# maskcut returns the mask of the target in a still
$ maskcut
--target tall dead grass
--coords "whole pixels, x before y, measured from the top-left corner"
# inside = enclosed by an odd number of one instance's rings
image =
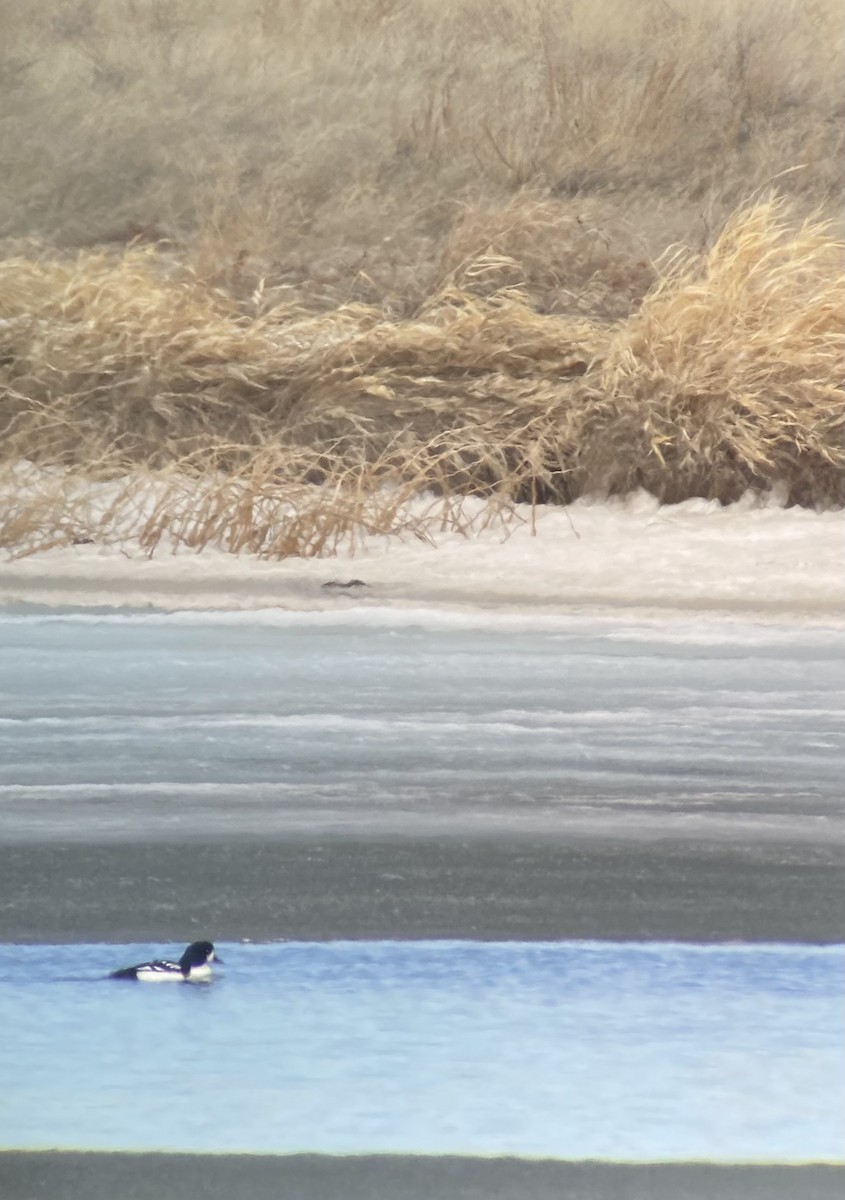
[[[519,260],[485,254],[460,268],[411,320],[397,321],[372,306],[351,304],[317,315],[292,304],[254,305],[254,313],[152,247],[135,247],[118,256],[88,251],[67,262],[20,257],[0,264],[0,357],[3,361],[2,458],[8,472],[24,459],[42,468],[42,484],[18,489],[19,501],[5,505],[0,544],[15,546],[125,536],[133,491],[138,493],[134,534],[150,550],[166,538],[195,548],[209,543],[265,555],[328,553],[366,533],[423,529],[433,519],[462,526],[461,496],[485,496],[500,516],[519,502],[564,502],[586,492],[626,492],[642,486],[668,502],[695,495],[730,501],[749,487],[780,490],[792,504],[840,505],[845,455],[842,397],[843,314],[840,246],[825,222],[793,220],[782,202],[770,200],[738,213],[708,249],[670,256],[636,312],[618,323],[538,310],[519,280]],[[111,481],[113,498],[105,505],[85,500],[80,482]],[[516,281],[497,290],[468,288],[488,275]],[[412,502],[423,490],[439,500],[422,518]],[[156,483],[150,511],[142,478]]]
[[[678,254],[640,308],[615,334],[589,392],[579,460],[579,487],[625,493],[641,486],[668,503],[694,495],[713,495],[728,503],[748,488],[783,488],[790,503],[810,505],[842,504],[845,441],[842,249],[824,223],[809,221],[793,229],[770,202],[752,208],[730,222],[707,252]]]
[[[647,488],[667,501],[697,494],[731,500],[747,487],[779,488],[793,504],[842,503],[841,262],[834,223],[842,221],[843,16],[836,0],[597,0],[246,0],[47,0],[35,6],[0,0],[0,162],[0,472],[4,472],[0,543],[11,546],[123,537],[130,524],[149,550],[168,539],[264,554],[327,553],[371,530],[424,531],[433,519],[465,525],[462,497],[481,494],[502,517],[518,502],[565,502],[585,492]],[[146,477],[155,485],[153,509],[131,503]],[[18,489],[17,462],[43,469]],[[418,507],[422,489],[437,499],[438,511]]]
[[[783,193],[812,208],[842,204],[844,18],[837,0],[602,0],[587,6],[571,0],[239,0],[43,0],[35,6],[0,0],[0,81],[5,107],[0,129],[0,236],[42,236],[69,246],[139,235],[168,237],[189,249],[201,274],[227,273],[234,282],[270,278],[303,292],[310,305],[384,301],[403,312],[430,292],[458,212],[500,207],[526,186],[562,203],[604,198],[654,254],[697,227],[702,213],[715,224],[776,177]]]

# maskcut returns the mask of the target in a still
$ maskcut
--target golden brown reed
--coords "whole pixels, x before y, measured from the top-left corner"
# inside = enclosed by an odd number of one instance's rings
[[[503,271],[516,279],[519,261],[490,255],[462,264],[462,283],[449,282],[409,320],[386,319],[374,306],[349,305],[318,315],[291,305],[240,305],[155,249],[134,247],[117,256],[92,251],[65,262],[10,259],[0,265],[0,353],[4,361],[3,460],[11,472],[24,459],[45,468],[39,476],[7,478],[2,544],[26,550],[88,537],[98,541],[134,536],[150,551],[164,539],[196,548],[209,544],[271,556],[329,553],[371,532],[415,532],[424,537],[433,520],[460,528],[468,522],[460,496],[487,496],[491,517],[509,514],[517,502],[567,501],[585,493],[626,492],[641,485],[669,502],[696,495],[730,501],[749,487],[781,490],[790,503],[841,504],[845,443],[843,435],[841,249],[825,222],[792,220],[782,203],[768,200],[738,214],[707,250],[670,257],[637,311],[616,324],[539,311],[519,285],[474,295],[466,281]],[[413,502],[423,490],[436,498],[426,509]]]
[[[590,389],[579,464],[580,487],[623,493],[641,486],[668,503],[694,495],[712,495],[725,502],[737,499],[746,488],[781,488],[790,503],[825,506],[842,504],[845,442],[842,248],[824,223],[808,221],[795,228],[786,224],[776,204],[754,206],[729,223],[710,249],[700,254],[685,252],[668,263],[664,277],[645,299],[639,311],[618,329]]]
[[[274,555],[328,553],[370,531],[427,532],[437,520],[463,529],[472,518],[463,496],[485,496],[490,518],[506,518],[518,501],[550,502],[644,486],[666,501],[698,494],[731,501],[747,487],[776,488],[792,503],[842,503],[841,258],[830,216],[841,222],[843,15],[837,0],[596,0],[310,0],[46,0],[35,6],[0,0],[0,86],[2,90],[0,218],[0,543],[19,550],[91,537],[101,542],[136,535],[149,551],[166,540]],[[20,461],[44,468],[23,477]]]

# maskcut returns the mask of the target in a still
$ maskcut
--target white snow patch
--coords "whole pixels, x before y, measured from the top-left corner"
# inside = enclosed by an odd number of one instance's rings
[[[368,537],[353,555],[273,562],[211,549],[199,552],[160,548],[149,558],[128,537],[116,544],[67,546],[0,562],[0,603],[233,610],[281,610],[288,613],[358,614],[363,622],[384,620],[384,611],[426,614],[469,624],[482,613],[509,621],[613,616],[659,621],[722,617],[765,622],[798,622],[840,626],[845,612],[845,542],[842,513],[793,508],[749,494],[731,507],[700,499],[662,507],[652,497],[642,493],[617,501],[580,500],[568,507],[517,508],[518,522],[481,528],[482,501],[466,500],[465,515],[479,517],[479,530],[469,537],[431,526],[429,542],[415,538]],[[323,584],[361,579],[367,587],[325,588]],[[432,500],[420,498],[421,512]]]

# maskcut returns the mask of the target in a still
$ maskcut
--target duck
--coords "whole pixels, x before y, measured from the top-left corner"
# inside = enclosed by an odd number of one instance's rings
[[[211,962],[223,963],[216,954],[213,944],[208,941],[198,941],[189,945],[177,963],[167,960],[153,960],[112,972],[108,978],[122,980],[134,980],[142,982],[208,982],[212,975]]]

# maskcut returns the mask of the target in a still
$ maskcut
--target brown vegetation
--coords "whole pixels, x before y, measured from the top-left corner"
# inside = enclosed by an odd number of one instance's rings
[[[9,103],[0,138],[6,172],[0,198],[0,469],[5,477],[0,544],[18,549],[134,534],[151,551],[162,538],[271,555],[327,553],[370,530],[425,530],[414,496],[431,492],[439,520],[463,527],[462,495],[487,496],[492,516],[519,502],[565,502],[581,494],[646,488],[668,502],[699,494],[730,501],[749,487],[780,490],[792,504],[843,503],[841,251],[833,224],[841,201],[841,16],[832,2],[608,0],[586,10],[565,0],[264,0],[241,4],[92,0],[24,6],[1,0],[0,84]],[[44,469],[23,479],[23,459]]]

